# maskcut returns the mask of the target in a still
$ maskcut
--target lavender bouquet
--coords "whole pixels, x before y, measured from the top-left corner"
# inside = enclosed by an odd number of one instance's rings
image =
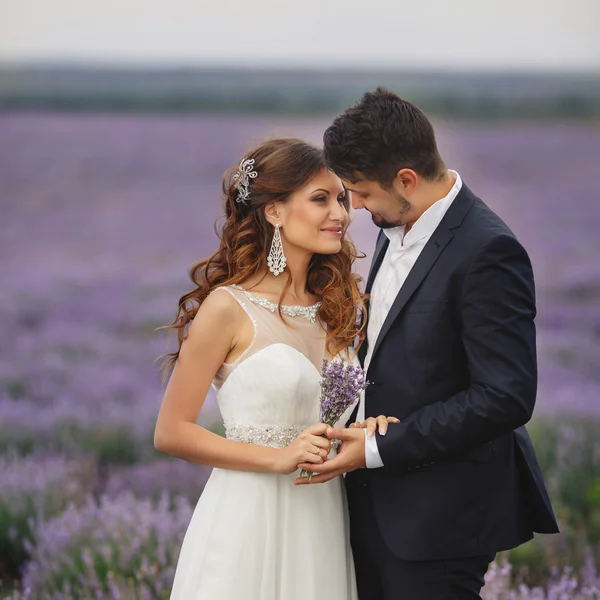
[[[331,361],[323,359],[321,374],[320,412],[320,422],[334,426],[347,409],[357,401],[361,391],[367,387],[366,373],[361,367],[351,362],[347,362],[341,359],[335,359]],[[314,473],[308,470],[302,469],[300,477],[310,480]]]

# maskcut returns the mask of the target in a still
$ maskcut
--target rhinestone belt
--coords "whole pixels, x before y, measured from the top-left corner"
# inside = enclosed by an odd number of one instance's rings
[[[277,448],[283,448],[290,444],[308,425],[243,425],[229,422],[225,422],[225,432],[227,438],[235,441],[252,444]]]

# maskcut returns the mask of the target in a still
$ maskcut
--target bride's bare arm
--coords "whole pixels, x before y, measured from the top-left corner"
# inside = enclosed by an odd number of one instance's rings
[[[154,444],[157,450],[189,461],[214,467],[257,472],[291,473],[300,462],[322,463],[322,457],[309,451],[313,446],[322,447],[327,441],[319,436],[327,427],[318,425],[305,431],[286,449],[277,449],[228,440],[199,426],[196,422],[214,376],[228,356],[239,355],[238,340],[242,338],[240,334],[248,324],[248,318],[233,298],[225,292],[211,294],[203,303],[190,326],[165,392],[155,427]]]

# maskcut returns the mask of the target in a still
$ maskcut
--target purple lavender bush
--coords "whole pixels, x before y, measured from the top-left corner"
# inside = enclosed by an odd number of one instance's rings
[[[600,422],[594,419],[583,419],[566,416],[537,418],[529,428],[561,529],[560,535],[546,536],[537,536],[531,541],[507,553],[513,568],[513,576],[524,578],[530,584],[540,584],[551,576],[555,570],[570,567],[579,570],[590,558],[600,563]]]
[[[93,455],[100,461],[129,464],[152,456],[150,427],[139,435],[130,424],[116,422],[115,418],[93,419],[93,408],[80,416],[72,410],[72,402],[60,401],[48,403],[41,410],[33,401],[0,401],[0,411],[2,418],[0,425],[0,454],[15,451],[23,455],[44,452],[59,453],[73,457],[84,455]],[[114,414],[120,414],[123,408],[117,409]]]
[[[15,454],[0,457],[0,580],[10,581],[17,578],[21,567],[28,555],[27,546],[32,540],[35,530],[35,522],[54,517],[59,514],[70,504],[77,505],[83,502],[92,488],[94,477],[94,465],[90,461],[69,459],[59,456],[36,456],[20,457]]]
[[[588,560],[583,568],[577,573],[568,567],[562,570],[554,569],[551,576],[542,587],[529,587],[523,583],[515,583],[511,575],[512,567],[507,561],[495,562],[491,564],[485,578],[486,582],[482,594],[483,600],[600,600],[600,577],[592,560]]]
[[[23,573],[22,590],[30,593],[32,598],[56,599],[71,598],[118,598],[117,590],[126,593],[125,597],[137,598],[168,599],[181,544],[192,514],[192,507],[186,499],[180,498],[173,502],[166,493],[158,502],[138,498],[132,493],[127,492],[113,498],[106,497],[96,500],[90,497],[82,506],[71,505],[60,515],[37,524],[34,539],[30,548],[31,558]]]
[[[104,491],[109,497],[114,497],[128,490],[140,498],[148,498],[156,500],[166,493],[172,497],[184,497],[193,504],[197,503],[212,469],[177,459],[164,459],[153,462],[127,466],[111,466]]]
[[[110,573],[106,575],[107,577],[109,591],[96,590],[93,595],[85,595],[86,599],[93,597],[96,600],[157,600],[151,589],[144,585],[140,585],[135,581],[120,582],[115,581]],[[83,600],[79,588],[71,589],[70,585],[66,584],[64,590],[59,593],[45,594],[41,595],[29,589],[24,590],[18,589],[14,590],[8,595],[2,594],[3,600]]]

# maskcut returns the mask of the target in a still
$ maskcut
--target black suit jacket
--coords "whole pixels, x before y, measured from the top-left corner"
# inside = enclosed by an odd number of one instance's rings
[[[530,419],[534,410],[537,382],[534,279],[528,255],[506,224],[464,185],[421,253],[396,298],[375,343],[367,377],[370,383],[365,396],[365,416],[389,415],[400,418],[401,424],[391,424],[385,437],[378,434],[376,439],[384,467],[347,474],[346,481],[349,495],[366,480],[378,525],[389,548],[402,559],[427,560],[472,556],[515,547],[531,538],[534,532],[557,533],[558,528],[531,442],[524,426]],[[367,286],[368,293],[390,241],[380,233]],[[367,349],[365,343],[358,354],[363,362]]]

